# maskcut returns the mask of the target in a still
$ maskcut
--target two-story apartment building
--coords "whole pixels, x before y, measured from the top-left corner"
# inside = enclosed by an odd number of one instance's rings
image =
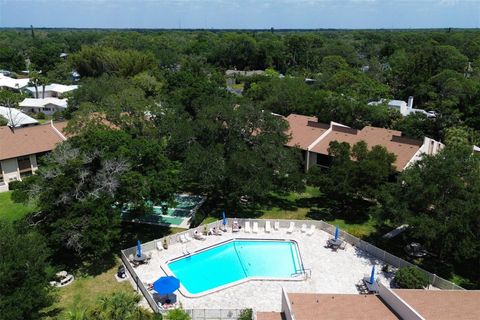
[[[424,141],[403,137],[400,131],[368,126],[365,127],[360,130],[351,128],[341,124],[333,122],[329,124],[319,123],[317,118],[313,117],[294,114],[290,114],[286,119],[290,127],[287,133],[290,135],[290,139],[286,146],[299,148],[303,155],[305,171],[315,165],[326,166],[330,164],[331,159],[328,152],[329,145],[331,141],[346,142],[352,146],[359,141],[365,141],[370,148],[376,145],[380,145],[386,148],[390,152],[396,155],[396,160],[394,164],[398,172],[402,171],[411,164],[420,159],[425,154],[436,154],[443,146],[443,144],[425,136]]]
[[[0,127],[0,192],[8,191],[8,184],[13,181],[19,181],[23,177],[31,175],[38,169],[38,158],[54,149],[56,145],[66,140],[64,132],[67,122],[61,122],[55,123],[51,122],[47,124],[14,129],[7,127]]]

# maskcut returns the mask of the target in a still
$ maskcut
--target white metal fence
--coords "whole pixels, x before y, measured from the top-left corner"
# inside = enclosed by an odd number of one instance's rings
[[[407,261],[391,254],[369,243],[355,237],[349,234],[344,231],[340,230],[339,236],[350,244],[368,253],[378,259],[398,268],[408,266],[417,268],[427,275],[432,285],[438,288],[446,290],[464,290],[463,288],[453,283],[414,265]],[[244,226],[246,221],[250,221],[251,226],[254,221],[258,223],[259,228],[264,228],[266,220],[274,223],[278,221],[280,228],[288,228],[291,222],[294,222],[297,228],[303,224],[313,225],[317,228],[333,235],[335,232],[335,226],[329,224],[323,221],[313,220],[294,220],[272,219],[243,219],[237,218],[240,225]],[[143,251],[147,251],[156,250],[157,243],[162,246],[165,240],[170,245],[180,242],[179,236],[188,232],[193,237],[194,231],[202,232],[214,227],[219,228],[223,220],[219,220],[214,222],[171,235],[145,243],[141,245]],[[136,282],[138,287],[154,311],[161,312],[156,303],[141,282],[138,281],[138,277],[127,258],[130,254],[134,255],[138,247],[135,246],[121,251],[121,257],[123,262]],[[231,310],[200,309],[209,312],[225,312],[227,316]],[[231,227],[232,219],[228,219],[228,226]],[[216,318],[200,318],[193,319],[218,319]],[[220,319],[236,319],[234,318],[217,318]]]
[[[187,309],[186,311],[190,316],[194,320],[234,320],[238,319],[243,309]]]

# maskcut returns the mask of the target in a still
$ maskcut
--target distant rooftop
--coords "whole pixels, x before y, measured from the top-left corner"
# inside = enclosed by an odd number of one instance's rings
[[[233,75],[247,76],[262,75],[266,72],[263,70],[253,70],[249,71],[243,70],[226,70],[225,75],[228,76],[235,76]]]
[[[38,124],[38,121],[25,114],[19,110],[15,108],[9,108],[2,106],[0,106],[0,115],[4,117],[4,118],[8,120],[8,126],[13,127],[20,127],[29,125]]]
[[[31,98],[26,98],[21,102],[19,104],[20,107],[43,107],[50,104],[55,105],[62,108],[67,108],[67,99],[61,99],[53,97],[50,97],[46,98],[37,98],[39,99]]]
[[[0,73],[0,87],[4,87],[12,89],[21,89],[27,86],[30,80],[31,79],[25,78],[27,79],[16,79],[6,76],[3,75],[3,73]]]
[[[75,90],[78,88],[78,85],[66,85],[53,83],[45,86],[45,91],[49,91],[59,93],[61,94]],[[36,88],[32,86],[30,87],[25,88],[32,93],[36,93]],[[39,94],[41,94],[43,90],[43,86],[38,86],[37,88],[39,92]]]

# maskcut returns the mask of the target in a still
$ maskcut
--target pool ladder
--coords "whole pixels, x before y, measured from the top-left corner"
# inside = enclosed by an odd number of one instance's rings
[[[293,277],[297,276],[302,275],[306,278],[305,279],[311,278],[311,269],[300,269],[298,270],[297,270],[293,273],[290,275]]]

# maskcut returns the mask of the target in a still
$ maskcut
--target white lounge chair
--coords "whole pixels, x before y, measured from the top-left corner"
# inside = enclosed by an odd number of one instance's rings
[[[182,243],[184,243],[188,242],[188,241],[182,233],[179,237],[179,241]]]
[[[156,244],[156,248],[158,251],[162,251],[163,249],[163,245],[161,241],[157,241]]]
[[[265,231],[266,233],[270,233],[271,231],[271,225],[270,221],[266,221],[265,224]]]
[[[192,241],[193,240],[189,233],[185,233],[184,236],[187,241]]]
[[[304,233],[307,231],[307,225],[306,224],[302,224],[301,228],[301,232]]]
[[[289,234],[293,233],[295,227],[295,223],[294,222],[290,222],[290,224],[289,228],[285,231]]]
[[[280,227],[280,222],[279,221],[275,221],[274,225],[274,229],[275,231],[279,231]]]
[[[257,222],[253,222],[253,227],[252,229],[253,233],[258,233],[258,224]]]
[[[316,227],[314,227],[316,226],[312,224],[306,233],[307,235],[311,236],[314,232]]]
[[[204,241],[202,240],[206,240],[206,237],[197,230],[197,231],[194,232],[193,237],[195,239],[200,240]]]
[[[250,222],[248,221],[245,222],[245,226],[244,230],[246,233],[250,233],[251,231]]]

